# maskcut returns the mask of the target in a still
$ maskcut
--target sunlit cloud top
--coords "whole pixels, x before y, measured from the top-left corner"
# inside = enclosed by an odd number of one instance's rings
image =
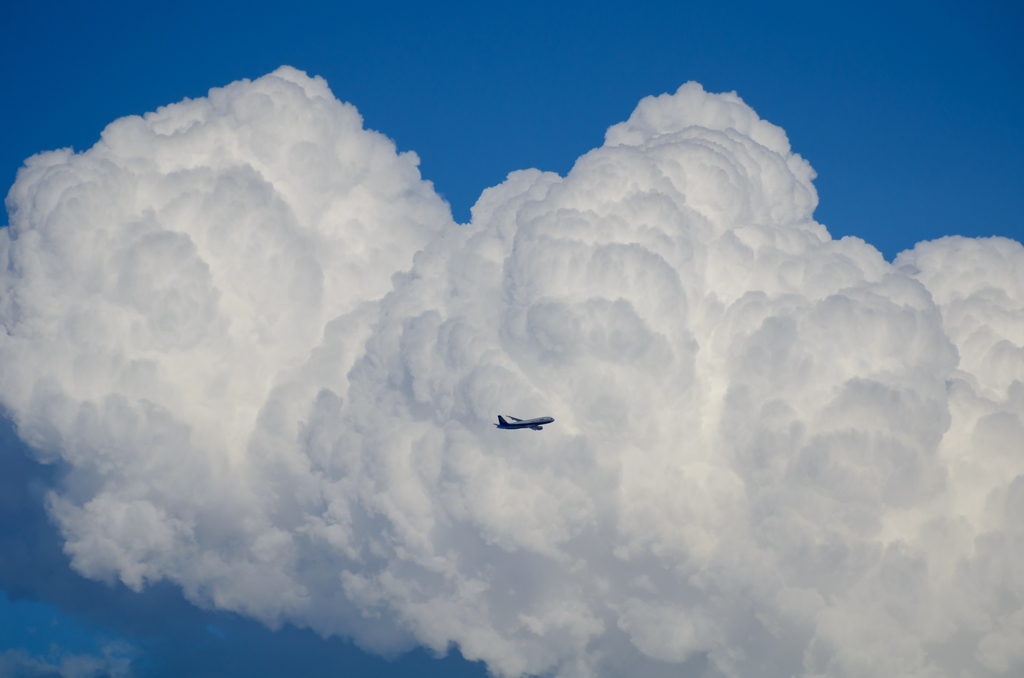
[[[646,98],[565,176],[523,169],[481,194],[468,224],[457,224],[410,154],[364,126],[354,107],[337,101],[324,81],[286,68],[110,125],[92,150],[46,152],[28,160],[7,198],[10,227],[1,232],[0,399],[41,459],[63,459],[74,473],[47,503],[78,572],[136,588],[169,579],[199,604],[345,636],[382,653],[421,644],[443,654],[452,644],[499,676],[542,674],[577,677],[649,673],[673,665],[718,676],[1008,675],[1024,666],[1024,531],[1024,247],[1013,240],[948,238],[921,244],[888,264],[873,246],[853,237],[836,240],[815,220],[815,173],[780,128],[760,118],[736,93],[712,94],[691,81],[672,94]],[[542,432],[496,430],[496,415],[556,417]]]

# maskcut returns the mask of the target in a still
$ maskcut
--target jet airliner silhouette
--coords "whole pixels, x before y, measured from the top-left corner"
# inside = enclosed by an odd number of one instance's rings
[[[499,423],[494,425],[500,429],[517,429],[528,428],[534,430],[542,430],[543,425],[552,423],[555,420],[551,417],[543,417],[526,420],[523,420],[508,416],[515,423],[509,423],[499,414],[498,419]]]

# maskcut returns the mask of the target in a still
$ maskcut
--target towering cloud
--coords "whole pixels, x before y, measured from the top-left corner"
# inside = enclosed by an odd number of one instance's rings
[[[42,459],[64,459],[74,472],[49,501],[75,568],[90,578],[118,578],[134,588],[168,578],[197,603],[344,635],[381,652],[421,644],[443,653],[452,643],[502,676],[679,675],[1001,675],[1024,667],[1024,246],[1006,239],[923,242],[891,263],[855,237],[834,241],[814,217],[813,169],[791,149],[783,130],[761,119],[734,94],[709,94],[692,82],[672,94],[646,99],[565,177],[526,169],[481,194],[470,224],[458,224],[416,168],[417,158],[363,127],[355,109],[336,100],[323,81],[284,67],[271,75],[111,124],[93,150],[44,153],[29,160],[7,198],[11,226],[0,234],[3,258],[0,399]],[[498,414],[556,417],[542,433],[493,429]]]

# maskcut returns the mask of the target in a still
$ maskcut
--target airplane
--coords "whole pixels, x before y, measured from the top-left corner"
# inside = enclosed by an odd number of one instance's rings
[[[551,417],[542,417],[533,419],[525,420],[518,419],[510,416],[508,417],[515,423],[509,423],[499,414],[498,419],[499,423],[494,425],[500,429],[516,429],[529,428],[537,431],[542,430],[543,425],[552,423],[555,420]]]

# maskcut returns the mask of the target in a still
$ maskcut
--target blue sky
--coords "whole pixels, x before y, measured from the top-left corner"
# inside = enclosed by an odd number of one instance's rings
[[[4,11],[2,49],[5,73],[0,176],[8,187],[26,156],[56,147],[90,148],[106,124],[244,78],[257,78],[285,63],[327,79],[337,97],[357,105],[368,127],[380,130],[422,158],[421,171],[450,202],[456,220],[465,221],[477,196],[513,170],[534,167],[566,174],[578,156],[601,144],[606,127],[627,118],[639,99],[696,80],[711,92],[734,90],[764,118],[786,129],[793,147],[817,169],[820,204],[815,216],[836,237],[854,234],[879,248],[888,260],[917,241],[949,235],[1024,237],[1024,134],[1021,123],[1024,48],[1019,44],[1024,15],[1018,3],[858,3],[840,8],[831,3],[637,3],[631,7],[585,3],[322,3],[221,2],[215,6],[185,1],[170,6],[110,1],[101,8],[81,3],[25,2]],[[484,668],[452,656],[439,662],[420,650],[389,661],[363,653],[342,639],[322,640],[309,631],[287,628],[275,633],[248,619],[194,609],[169,585],[139,593],[83,579],[70,569],[43,508],[46,488],[60,482],[61,468],[36,464],[5,423],[0,442],[0,652],[19,649],[56,665],[61,657],[114,651],[130,659],[137,675],[392,675],[483,676]]]

